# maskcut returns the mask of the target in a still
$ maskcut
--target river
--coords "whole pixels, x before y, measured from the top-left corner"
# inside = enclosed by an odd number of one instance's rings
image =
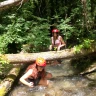
[[[87,78],[80,75],[76,75],[76,70],[72,65],[70,60],[62,60],[64,61],[60,64],[51,65],[47,65],[46,69],[47,71],[52,73],[53,77],[50,81],[50,83],[48,87],[42,86],[38,86],[31,88],[28,87],[23,85],[19,84],[19,82],[20,81],[16,82],[15,86],[14,86],[9,94],[6,95],[9,96],[96,96],[96,80],[91,80]]]

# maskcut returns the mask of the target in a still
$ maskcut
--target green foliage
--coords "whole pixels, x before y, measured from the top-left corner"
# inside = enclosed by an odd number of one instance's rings
[[[71,25],[70,24],[71,18],[67,18],[64,20],[65,19],[61,19],[57,27],[59,27],[57,28],[61,30],[63,35],[64,35],[65,39],[66,40],[70,38],[73,34],[72,34],[74,31],[75,27]]]
[[[87,38],[87,39],[96,40],[95,29],[95,20],[96,15],[93,13],[96,13],[94,3],[96,1],[92,1],[90,4],[90,0],[87,0],[86,4],[86,8],[89,10],[84,11],[83,6],[84,5],[80,2],[82,1],[77,1],[75,0],[73,3],[73,0],[71,2],[67,0],[58,0],[60,1],[52,0],[54,1],[48,0],[43,0],[43,2],[36,0],[30,0],[30,1],[25,3],[22,7],[18,8],[16,7],[5,12],[1,12],[0,19],[1,22],[0,27],[0,53],[8,53],[9,51],[9,45],[14,43],[16,45],[17,49],[16,53],[17,52],[20,52],[21,46],[24,44],[28,44],[32,45],[31,50],[31,52],[36,52],[45,50],[48,48],[50,41],[49,33],[48,29],[50,29],[50,25],[55,24],[58,29],[60,29],[60,30],[64,37],[65,41],[67,41],[68,46],[69,48],[77,44],[80,44],[82,41],[82,39]],[[87,17],[85,18],[83,14],[84,14],[85,11]],[[85,47],[82,45],[78,47]],[[92,3],[93,7],[91,6]],[[93,11],[92,9],[93,8]]]
[[[80,45],[74,46],[75,50],[76,53],[80,52],[81,49],[91,49],[91,46],[94,41],[95,40],[85,39],[84,40]]]
[[[48,30],[49,24],[45,22],[40,22],[42,23],[36,23],[37,26],[36,27],[34,23],[33,26],[32,24],[29,34],[25,37],[28,38],[28,41],[26,41],[34,47],[31,49],[31,52],[37,52],[46,50],[46,47],[48,49],[49,44],[50,40],[49,42],[50,38],[47,36],[49,35],[49,31]]]
[[[8,74],[9,70],[14,66],[11,64],[10,65],[8,61],[5,56],[6,55],[0,55],[0,75],[4,75],[3,76],[7,74]]]
[[[24,42],[24,38],[23,37],[24,33],[22,33],[27,30],[26,26],[23,27],[24,23],[24,19],[22,18],[15,18],[15,16],[13,13],[10,17],[9,15],[5,17],[9,20],[10,20],[10,22],[5,28],[5,32],[4,33],[6,34],[2,34],[0,37],[0,41],[2,46],[0,48],[0,52],[5,53],[3,52],[7,52],[8,49],[7,48],[8,44],[12,44],[14,42],[18,44],[19,42],[19,44],[23,42]],[[23,31],[24,27],[26,29]]]
[[[5,63],[8,64],[8,60],[6,59],[5,55],[0,55],[0,63],[5,64]]]
[[[7,25],[5,29],[6,33],[7,34],[2,34],[0,37],[1,46],[0,47],[0,51],[1,53],[5,53],[8,52],[8,44],[12,44],[14,42],[16,44],[18,44],[22,46],[22,45],[26,43],[26,44],[30,44],[29,43],[35,46],[34,47],[31,51],[32,52],[40,51],[40,49],[44,49],[45,47],[45,50],[47,46],[48,48],[49,41],[48,36],[49,34],[48,29],[49,25],[46,21],[45,19],[38,17],[34,16],[33,18],[37,19],[38,22],[33,21],[35,20],[30,21],[26,21],[26,20],[22,17],[17,18],[16,15],[17,14],[10,14],[12,15],[7,15],[6,17],[8,21],[10,21],[8,25]],[[26,22],[25,24],[25,20]]]

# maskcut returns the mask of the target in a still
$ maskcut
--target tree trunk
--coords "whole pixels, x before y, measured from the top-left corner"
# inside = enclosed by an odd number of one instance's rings
[[[0,2],[0,11],[7,9],[11,7],[13,7],[21,4],[21,5],[25,2],[29,0],[5,0],[7,1]]]
[[[84,75],[85,75],[89,74],[93,72],[96,72],[96,62],[95,62],[86,69],[82,72],[79,74]]]
[[[0,87],[0,96],[5,96],[10,89],[13,83],[18,75],[20,71],[20,67],[21,69],[20,65],[19,67],[13,68],[9,73],[7,77],[1,82]]]
[[[88,12],[87,7],[87,0],[81,0],[81,2],[83,6],[83,13],[84,21],[83,19],[84,23],[83,24],[85,30],[86,28],[88,31],[88,14],[87,10]]]
[[[60,59],[64,58],[62,59],[75,58],[87,55],[91,53],[95,53],[96,51],[96,47],[93,48],[95,49],[89,49],[91,50],[85,49],[87,50],[82,50],[79,52],[77,54],[75,48],[62,50],[60,51],[49,51],[45,52],[33,53],[26,53],[12,54],[6,54],[2,56],[2,55],[1,53],[0,57],[4,57],[4,61],[5,59],[9,61],[9,63],[14,63],[12,64],[17,63],[30,63],[36,60],[37,57],[42,57],[46,59],[47,60],[51,60]]]

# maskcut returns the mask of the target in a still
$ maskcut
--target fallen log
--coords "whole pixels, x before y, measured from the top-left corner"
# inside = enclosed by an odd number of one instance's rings
[[[80,74],[84,76],[85,75],[87,75],[93,72],[96,72],[96,62],[95,62],[92,64],[86,69],[82,72]]]
[[[18,66],[20,67],[11,68],[13,69],[8,73],[8,75],[0,84],[0,96],[5,96],[10,89],[17,76],[19,75],[20,69],[22,67]]]
[[[2,2],[0,2],[0,11],[7,9],[11,7],[16,6],[21,4],[21,5],[25,2],[29,0],[6,0]]]
[[[9,60],[7,61],[12,64],[17,63],[26,63],[27,64],[32,62],[36,60],[36,58],[41,57],[46,58],[44,59],[48,60],[62,59],[63,58],[64,59],[75,58],[83,56],[85,56],[92,53],[96,53],[96,47],[92,48],[94,49],[83,50],[83,48],[80,52],[76,53],[76,49],[75,48],[62,50],[60,51],[49,51],[45,52],[33,53],[25,53],[19,54],[21,53],[15,54],[4,54],[3,57],[7,59],[5,60]],[[1,57],[2,55],[3,54],[0,55]]]
[[[5,79],[1,82],[0,83],[0,96],[4,96],[9,92],[11,88],[14,83],[14,82],[18,76],[22,68],[22,66],[24,66],[22,63],[18,64],[15,63],[13,68],[10,70]],[[3,60],[4,60],[5,56],[3,54],[3,57],[2,55],[0,59]],[[21,52],[22,52],[22,51],[21,50]]]

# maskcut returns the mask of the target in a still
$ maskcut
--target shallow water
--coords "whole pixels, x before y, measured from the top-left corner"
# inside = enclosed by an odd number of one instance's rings
[[[9,94],[8,96],[96,96],[96,82],[95,80],[93,81],[81,76],[77,76],[75,75],[74,77],[74,68],[71,67],[73,66],[68,66],[68,62],[69,64],[70,62],[71,61],[67,60],[62,63],[64,64],[62,64],[47,66],[46,71],[47,69],[47,71],[52,73],[53,77],[50,81],[50,83],[48,87],[42,86],[38,86],[31,88],[28,87],[23,85],[17,84],[16,85],[13,89]]]
[[[13,91],[7,96],[96,96],[96,85],[92,86],[91,85],[93,82],[94,84],[94,81],[90,81],[85,78],[81,77],[76,77],[77,76],[73,77],[63,77],[55,78],[50,81],[51,82],[48,87],[42,86],[38,86],[31,88],[28,87],[23,85],[22,87],[22,85],[18,85],[14,87]]]

